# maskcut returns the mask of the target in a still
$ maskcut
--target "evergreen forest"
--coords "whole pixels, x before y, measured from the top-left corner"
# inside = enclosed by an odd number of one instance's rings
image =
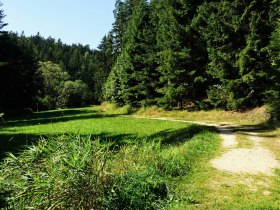
[[[115,20],[110,31],[105,35],[97,49],[92,49],[88,46],[77,44],[68,45],[51,37],[45,38],[38,34],[30,37],[12,32],[5,31],[5,14],[2,4],[0,16],[0,112],[9,113],[9,110],[20,110],[28,108],[33,110],[52,109],[68,107],[80,107],[109,101],[119,106],[127,105],[134,107],[158,106],[167,109],[204,109],[219,108],[227,110],[245,110],[266,104],[270,105],[272,115],[276,120],[280,115],[280,11],[280,0],[274,0],[133,0],[116,0],[114,14]]]

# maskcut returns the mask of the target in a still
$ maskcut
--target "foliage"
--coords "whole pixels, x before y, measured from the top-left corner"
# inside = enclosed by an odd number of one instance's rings
[[[106,113],[115,114],[119,114],[124,115],[132,113],[133,110],[131,106],[127,105],[120,107],[116,106],[116,104],[107,102],[103,102],[100,107],[101,107],[101,110]]]
[[[279,15],[279,4],[274,0],[244,2],[223,0],[217,1],[171,1],[155,0],[151,2],[127,0],[116,2],[115,19],[113,31],[115,46],[115,51],[118,56],[104,86],[104,99],[119,105],[129,104],[135,107],[143,106],[156,105],[166,108],[183,108],[190,104],[198,104],[200,108],[204,108],[203,101],[210,101],[214,107],[236,110],[249,108],[262,105],[264,97],[266,91],[271,88],[270,77],[272,69],[268,47],[271,35],[275,27],[276,20]],[[219,86],[224,88],[221,94],[214,88]],[[222,93],[227,94],[227,98],[219,99]],[[260,81],[263,85],[259,85]]]
[[[60,108],[65,106],[66,104],[66,97],[63,97],[62,92],[63,92],[64,84],[69,78],[69,76],[67,72],[60,67],[60,66],[49,61],[50,62],[40,62],[39,64],[39,68],[37,73],[39,78],[43,81],[43,85],[42,86],[43,91],[42,96],[43,94],[42,100],[41,98],[42,103],[50,109]]]
[[[280,116],[280,80],[279,82],[280,74],[280,24],[279,19],[278,22],[276,30],[274,31],[270,45],[271,63],[272,61],[273,71],[272,78],[271,78],[274,83],[274,86],[268,91],[267,92],[267,99],[266,97],[267,102],[270,106],[271,121],[272,120],[276,122],[279,122]]]
[[[90,104],[92,100],[92,95],[87,85],[80,80],[75,80],[77,81],[66,81],[64,84],[64,86],[62,92],[61,97],[66,99],[65,104],[65,106],[70,108],[73,107],[84,107]]]
[[[90,104],[92,100],[92,95],[87,85],[80,80],[72,81],[69,80],[69,74],[64,70],[57,64],[52,64],[54,63],[50,62],[39,62],[39,68],[37,72],[38,78],[42,81],[41,90],[39,93],[38,101],[40,102],[49,109],[52,109],[68,107],[82,107]]]
[[[102,98],[102,91],[100,91],[103,87],[103,85],[111,69],[112,64],[110,63],[114,62],[114,56],[110,49],[113,45],[112,40],[112,35],[105,36],[102,42],[97,50],[91,50],[88,45],[84,46],[80,44],[76,44],[68,45],[63,43],[60,39],[56,40],[51,37],[46,38],[42,37],[39,33],[34,36],[27,37],[23,34],[19,35],[14,33],[9,34],[19,40],[22,44],[22,46],[30,51],[30,55],[37,61],[44,62],[51,62],[59,65],[63,70],[67,72],[71,81],[80,80],[87,85],[91,92],[94,92],[93,99],[95,103],[101,102]]]
[[[151,25],[151,18],[149,14],[150,8],[145,0],[137,1],[127,1],[127,4],[132,12],[126,24],[124,22],[126,30],[124,34],[120,35],[118,31],[120,26],[116,26],[121,23],[116,22],[115,25],[116,34],[116,38],[120,37],[122,47],[119,47],[121,50],[118,57],[106,82],[104,91],[105,99],[118,104],[128,104],[136,107],[153,103],[155,96],[155,84],[156,86],[154,62],[151,58],[154,45],[154,36]]]
[[[205,94],[205,89],[203,90],[204,83],[207,79],[203,73],[203,69],[208,56],[203,48],[204,44],[200,41],[200,37],[191,25],[191,20],[193,17],[198,3],[194,3],[188,4],[188,1],[184,2],[180,1],[162,1],[164,0],[156,2],[154,11],[157,16],[157,20],[156,24],[158,28],[157,33],[157,61],[158,65],[157,69],[160,75],[159,80],[160,82],[156,90],[161,94],[157,102],[167,108],[177,107],[182,108],[186,102],[191,101],[198,97],[203,98]],[[199,91],[199,97],[197,94]]]
[[[273,8],[273,1],[250,1],[246,2],[234,1],[221,1],[206,3],[199,8],[198,15],[195,22],[204,38],[207,43],[207,47],[209,58],[208,66],[206,70],[208,74],[212,76],[216,81],[215,83],[226,88],[230,94],[229,100],[220,107],[235,109],[246,107],[254,107],[262,104],[262,95],[270,85],[268,76],[271,69],[267,48],[271,34],[275,21],[270,15]],[[261,87],[259,83],[263,84]]]

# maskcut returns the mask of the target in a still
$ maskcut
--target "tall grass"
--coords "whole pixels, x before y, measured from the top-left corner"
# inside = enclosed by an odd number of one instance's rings
[[[101,144],[101,140],[93,139],[89,136],[84,137],[78,136],[64,135],[40,140],[37,144],[29,147],[16,156],[10,153],[0,166],[0,187],[2,191],[3,201],[2,207],[8,209],[162,209],[174,196],[174,184],[172,180],[179,176],[187,175],[191,171],[205,158],[210,157],[218,146],[218,140],[214,135],[200,127],[200,132],[187,141],[173,145],[164,144],[163,141],[153,140],[146,138],[128,141],[125,145],[112,147],[111,143]]]

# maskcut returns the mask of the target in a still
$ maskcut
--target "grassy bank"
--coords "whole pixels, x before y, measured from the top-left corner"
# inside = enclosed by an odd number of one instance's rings
[[[1,149],[2,155],[0,170],[1,206],[10,209],[25,209],[29,208],[40,209],[156,209],[171,207],[177,202],[186,201],[192,202],[192,195],[180,193],[180,189],[184,180],[196,181],[192,175],[197,169],[203,167],[215,154],[219,145],[219,139],[212,129],[181,122],[162,121],[143,119],[136,119],[101,111],[96,106],[91,108],[62,110],[38,113],[18,118],[6,119],[6,123],[1,124],[0,137],[2,145]],[[17,152],[7,154],[11,151]]]
[[[257,125],[261,124],[266,123],[269,118],[268,114],[265,107],[262,107],[251,110],[244,112],[227,111],[221,110],[197,111],[177,110],[169,111],[156,107],[149,107],[147,108],[143,108],[135,112],[136,115],[154,117],[164,117],[168,118],[185,120],[192,121],[196,121],[208,123],[232,124],[245,125]]]

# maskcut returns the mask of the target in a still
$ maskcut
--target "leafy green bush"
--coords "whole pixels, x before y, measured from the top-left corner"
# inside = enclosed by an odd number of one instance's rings
[[[133,110],[131,106],[129,105],[120,106],[120,107],[115,104],[108,102],[103,102],[101,105],[102,111],[107,112],[105,113],[116,114],[129,114],[133,112]]]
[[[80,80],[75,80],[74,82],[72,81],[66,81],[64,84],[64,85],[61,96],[65,101],[66,108],[67,107],[83,107],[89,105],[92,100],[93,97],[87,85]]]

